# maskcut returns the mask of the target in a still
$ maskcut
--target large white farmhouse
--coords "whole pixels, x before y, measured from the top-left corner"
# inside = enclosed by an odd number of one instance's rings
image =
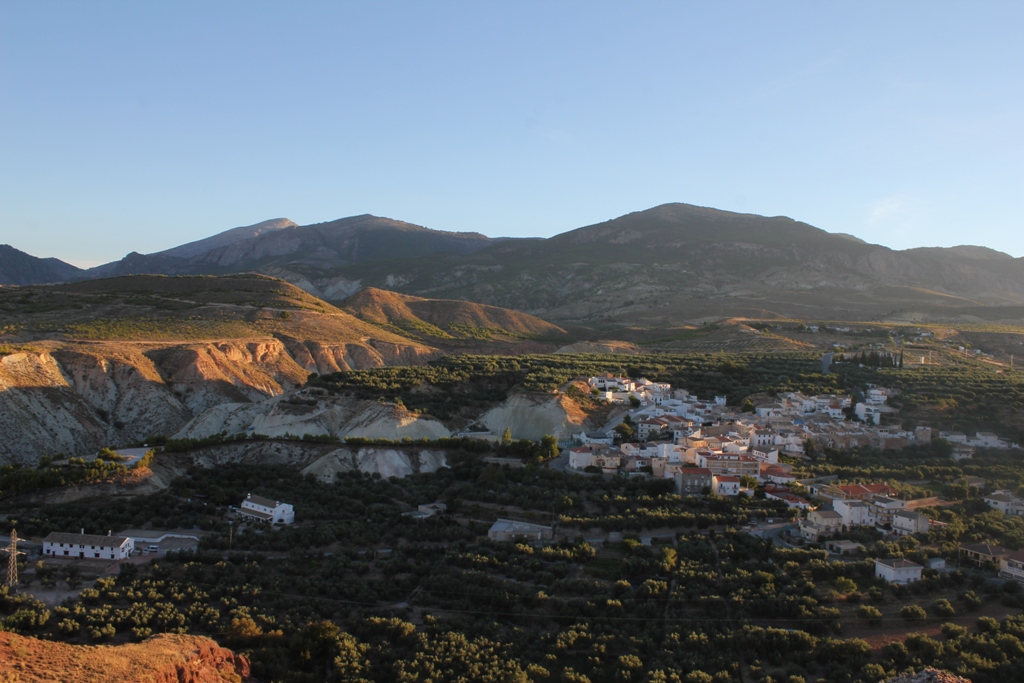
[[[249,493],[241,504],[239,511],[241,515],[258,521],[274,524],[294,524],[294,511],[292,505],[269,499]]]
[[[84,530],[79,534],[56,532],[51,533],[43,540],[43,555],[53,557],[64,557],[86,559],[105,559],[120,560],[130,557],[134,549],[134,541],[130,538],[107,535],[106,536],[85,534]]]

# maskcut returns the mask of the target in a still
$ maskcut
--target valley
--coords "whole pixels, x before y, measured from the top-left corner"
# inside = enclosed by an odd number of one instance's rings
[[[982,683],[1019,679],[1023,593],[1000,565],[972,565],[963,550],[986,544],[1012,559],[1024,543],[1024,474],[1018,443],[1024,443],[1023,281],[1016,260],[982,249],[891,251],[793,221],[668,204],[544,240],[490,239],[364,216],[305,227],[281,218],[82,272],[0,251],[0,530],[15,533],[25,549],[17,586],[0,588],[0,628],[17,634],[0,642],[19,657],[111,662],[113,676],[131,656],[147,662],[155,677],[306,682],[424,680],[761,682],[823,680],[873,683],[928,664],[956,671]],[[48,541],[77,531],[91,539],[138,537],[137,552],[119,561],[45,554]],[[244,506],[249,499],[294,507],[294,523],[268,523]],[[836,491],[881,490],[863,503],[876,517],[830,523],[853,508]],[[921,580],[903,585],[880,579],[878,562],[918,566]],[[137,466],[117,453],[128,446],[145,455]],[[182,663],[181,648],[203,653]]]

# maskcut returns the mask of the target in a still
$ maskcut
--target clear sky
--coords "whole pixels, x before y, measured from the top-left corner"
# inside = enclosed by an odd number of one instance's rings
[[[632,2],[568,1],[246,2],[65,2],[0,0],[0,241],[34,254],[92,266],[134,251],[151,252],[269,218],[288,217],[303,225],[368,212],[440,229],[520,236],[545,236],[673,201],[768,215],[784,215],[896,248],[982,244],[1024,257],[1024,2],[1008,2]]]

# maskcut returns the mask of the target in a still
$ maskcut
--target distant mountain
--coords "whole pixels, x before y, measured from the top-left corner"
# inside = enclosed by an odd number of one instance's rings
[[[386,280],[396,283],[392,288],[411,294],[471,300],[523,311],[562,323],[659,325],[724,316],[783,316],[824,319],[862,319],[897,315],[936,315],[947,310],[1024,304],[1024,261],[981,248],[926,249],[902,252],[825,231],[785,217],[762,217],[682,204],[668,204],[539,240],[497,242],[466,256],[425,259],[410,263],[372,264],[334,271],[364,285],[379,286]]]
[[[550,339],[563,338],[568,334],[564,329],[533,316],[508,309],[457,300],[430,299],[406,295],[370,287],[359,292],[341,304],[341,308],[368,322],[394,329],[399,333],[425,339],[431,344],[441,346],[452,340],[536,339],[541,338]]]
[[[80,277],[84,271],[72,265],[55,258],[39,258],[28,254],[8,245],[0,245],[0,285],[21,285],[64,282]]]
[[[226,247],[241,241],[251,239],[276,230],[298,227],[296,223],[284,218],[278,218],[265,221],[249,226],[240,227],[225,231],[214,236],[196,241],[157,253],[156,256],[179,258],[191,258],[219,248]]]
[[[150,255],[131,253],[120,261],[98,267],[93,273],[104,276],[135,274],[225,274],[247,271],[271,271],[284,268],[290,273],[314,275],[344,267],[375,261],[416,258],[433,254],[468,254],[494,241],[482,234],[443,232],[385,218],[363,215],[307,226],[299,226],[286,219],[278,219],[242,228],[236,228],[203,240]]]
[[[1024,261],[985,247],[923,248],[897,251],[844,234],[834,234],[786,217],[763,217],[683,204],[667,204],[542,239],[492,239],[477,233],[450,233],[366,214],[303,227],[281,219],[234,230],[156,254],[130,254],[122,260],[90,271],[83,276],[143,273],[215,275],[255,271],[281,278],[320,298],[339,303],[368,286],[433,299],[470,301],[529,313],[560,324],[617,327],[623,325],[659,326],[729,316],[835,319],[921,318],[975,315],[991,320],[1011,318],[1024,302]]]

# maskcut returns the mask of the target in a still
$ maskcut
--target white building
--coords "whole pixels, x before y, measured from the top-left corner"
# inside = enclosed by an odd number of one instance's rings
[[[107,536],[84,534],[84,530],[80,534],[52,532],[43,540],[43,555],[54,557],[71,557],[83,559],[103,559],[120,560],[130,557],[134,549],[134,541],[130,538],[107,535]]]
[[[894,513],[892,520],[892,526],[893,532],[899,535],[907,535],[926,532],[930,530],[930,519],[925,515],[918,511],[902,510]]]
[[[737,496],[740,491],[741,480],[739,476],[724,475],[719,476],[713,476],[713,491],[720,496]]]
[[[880,425],[883,414],[895,413],[894,409],[886,405],[866,403],[857,403],[854,409],[857,417],[862,421],[869,424]]]
[[[773,446],[751,446],[748,451],[748,455],[764,463],[769,463],[774,464],[778,463],[779,451],[777,447]]]
[[[875,576],[890,583],[907,584],[915,582],[921,579],[923,567],[913,562],[903,559],[875,559]]]
[[[886,403],[888,398],[889,390],[878,387],[873,387],[868,389],[865,399],[865,403],[869,405],[882,405]]]
[[[806,540],[817,542],[820,538],[837,533],[842,530],[843,518],[839,513],[831,510],[814,510],[809,513],[806,519],[800,519],[799,524],[801,534]]]
[[[574,435],[575,440],[582,445],[612,445],[613,438],[609,433],[601,432],[581,432]]]
[[[849,527],[869,524],[870,511],[870,507],[868,503],[862,500],[846,499],[835,499],[833,502],[833,509],[843,517],[843,525]]]
[[[242,503],[239,511],[241,515],[258,521],[274,524],[294,524],[294,511],[292,505],[261,497],[250,493]]]
[[[996,491],[984,497],[985,502],[992,508],[999,510],[1008,516],[1019,516],[1024,515],[1024,501],[1008,491]]]
[[[1024,582],[1024,550],[1019,550],[1014,553],[1000,560],[1000,577],[1013,579],[1019,582]]]
[[[594,455],[591,449],[587,447],[568,448],[569,458],[568,466],[572,469],[581,470],[593,465]]]

